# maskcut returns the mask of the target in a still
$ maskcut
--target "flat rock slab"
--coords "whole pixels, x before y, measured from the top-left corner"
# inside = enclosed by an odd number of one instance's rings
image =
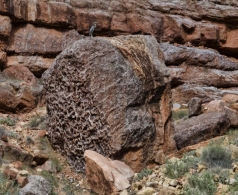
[[[134,173],[130,167],[128,166],[123,162],[115,160],[112,160],[101,155],[93,151],[87,150],[86,150],[84,154],[84,156],[86,160],[86,173],[89,186],[97,193],[101,195],[110,195],[126,189],[130,186],[129,180],[134,176]]]
[[[212,113],[207,113],[197,116],[188,119],[184,121],[175,126],[175,133],[174,137],[176,144],[176,145],[179,150],[190,145],[193,145],[212,138],[224,134],[230,125],[230,121],[227,116],[225,112],[210,112]]]

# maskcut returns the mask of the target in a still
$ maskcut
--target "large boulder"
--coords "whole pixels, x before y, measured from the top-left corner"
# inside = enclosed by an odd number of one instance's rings
[[[230,121],[225,112],[210,112],[212,113],[207,113],[196,116],[180,122],[179,124],[175,126],[175,133],[174,137],[176,144],[176,145],[179,150],[186,147],[190,145],[193,145],[212,138],[224,134],[230,125]]]
[[[86,150],[84,154],[84,156],[86,160],[86,171],[87,181],[91,189],[97,193],[101,195],[105,195],[118,194],[119,191],[122,191],[126,189],[131,186],[130,185],[129,180],[133,179],[134,173],[129,166],[128,166],[124,163],[120,161],[114,160],[112,160],[101,155],[93,151],[87,150]]]
[[[50,139],[54,147],[66,155],[70,164],[80,171],[84,170],[84,162],[83,155],[85,150],[93,150],[103,155],[119,159],[123,159],[134,171],[139,171],[149,164],[153,164],[158,155],[167,154],[174,151],[175,147],[172,135],[174,131],[171,121],[171,102],[170,81],[167,69],[162,60],[163,56],[160,50],[156,39],[151,36],[121,36],[112,38],[88,38],[77,42],[63,51],[56,59],[52,66],[43,74],[43,82],[46,92],[46,96],[48,115],[47,120]]]

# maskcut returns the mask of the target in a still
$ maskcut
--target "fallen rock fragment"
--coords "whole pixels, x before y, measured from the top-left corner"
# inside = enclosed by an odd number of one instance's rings
[[[14,178],[15,180],[18,174],[18,170],[17,170],[13,168],[9,168],[7,167],[4,171],[4,175],[9,178],[13,180]]]
[[[195,97],[191,99],[188,104],[188,109],[189,107],[188,111],[188,115],[189,117],[196,116],[200,114],[201,110],[202,99]]]
[[[86,161],[86,173],[88,181],[89,186],[93,189],[92,190],[101,195],[110,195],[114,193],[117,193],[126,189],[130,186],[129,180],[134,176],[134,173],[130,167],[128,166],[123,162],[115,160],[112,160],[101,155],[94,151],[89,150],[85,150],[84,156]]]
[[[231,128],[232,127],[238,127],[238,115],[237,111],[227,106],[231,106],[228,103],[222,100],[214,100],[212,101],[207,104],[205,112],[207,113],[212,112],[225,112],[230,121]]]
[[[23,177],[19,176],[17,180],[17,182],[20,187],[24,187],[28,182],[28,181],[27,177]]]
[[[174,137],[176,144],[176,145],[179,150],[187,146],[196,144],[198,143],[212,138],[224,134],[230,125],[230,121],[225,112],[210,112],[212,113],[208,113],[202,114],[198,116],[190,118],[182,122],[175,126],[175,133]]]
[[[57,171],[56,165],[52,162],[53,161],[48,160],[41,166],[41,169],[47,171],[51,173],[56,173]]]

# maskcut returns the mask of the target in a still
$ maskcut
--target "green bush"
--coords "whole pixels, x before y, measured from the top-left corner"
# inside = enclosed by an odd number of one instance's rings
[[[56,157],[55,157],[51,159],[52,163],[55,165],[57,172],[61,172],[62,171],[62,167],[59,161]]]
[[[214,167],[231,168],[232,160],[231,152],[224,148],[218,145],[211,145],[213,146],[209,146],[203,150],[201,157],[201,161],[205,163],[209,168]]]
[[[187,164],[182,161],[178,161],[172,162],[168,161],[166,164],[165,169],[165,175],[170,178],[174,179],[179,177],[183,175],[189,171],[189,167],[190,168],[188,164]]]
[[[214,176],[210,173],[207,171],[203,171],[199,176],[198,174],[192,175],[188,179],[188,183],[183,190],[183,195],[215,195],[217,188],[215,183],[213,180]]]
[[[209,169],[209,171],[210,173],[215,175],[215,174],[219,176],[218,178],[218,182],[225,184],[227,184],[228,179],[229,181],[230,175],[230,170],[228,169],[223,169],[220,167],[216,167]]]
[[[29,144],[34,144],[35,143],[32,137],[28,136],[27,136],[25,140],[26,142],[26,144],[31,145]]]
[[[17,186],[15,184],[14,186],[15,182],[16,181],[10,180],[9,181],[1,171],[0,174],[0,195],[17,195],[19,194],[19,190]]]
[[[233,183],[235,184],[229,185],[229,187],[228,191],[232,193],[230,194],[234,194],[232,195],[237,194],[238,194],[238,182]]]
[[[31,128],[35,128],[39,127],[39,128],[43,129],[44,126],[45,128],[45,118],[47,117],[43,116],[35,116],[35,117],[31,119],[30,123],[27,125]]]
[[[144,169],[139,173],[137,175],[134,179],[134,181],[138,181],[142,179],[144,178],[142,177],[146,177],[151,174],[152,174],[153,171],[151,169],[145,168],[147,169]]]
[[[6,125],[9,126],[15,126],[16,124],[16,120],[12,118],[8,117],[1,117],[0,120],[0,124]]]
[[[173,120],[178,120],[183,119],[188,117],[188,109],[179,109],[181,110],[173,111],[172,112],[172,116]]]
[[[52,174],[47,171],[43,170],[41,173],[41,177],[42,176],[51,183],[52,186],[56,187],[60,186],[58,184],[58,181],[56,177]]]
[[[238,129],[229,129],[228,134],[228,136],[230,144],[234,144],[234,145],[238,146]]]

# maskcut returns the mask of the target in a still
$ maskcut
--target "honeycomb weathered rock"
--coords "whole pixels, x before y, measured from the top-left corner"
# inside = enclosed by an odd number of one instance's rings
[[[170,121],[171,115],[171,99],[169,75],[168,76],[167,69],[162,60],[163,56],[160,50],[156,39],[151,36],[121,36],[112,38],[89,38],[78,41],[63,51],[56,59],[52,66],[43,74],[43,81],[46,92],[46,96],[48,116],[49,135],[54,146],[66,155],[70,164],[76,169],[80,171],[84,170],[84,161],[83,157],[84,151],[89,149],[110,157],[124,160],[134,171],[138,171],[147,165],[155,162],[156,155],[158,154],[171,152],[175,147],[173,139],[173,127]]]

